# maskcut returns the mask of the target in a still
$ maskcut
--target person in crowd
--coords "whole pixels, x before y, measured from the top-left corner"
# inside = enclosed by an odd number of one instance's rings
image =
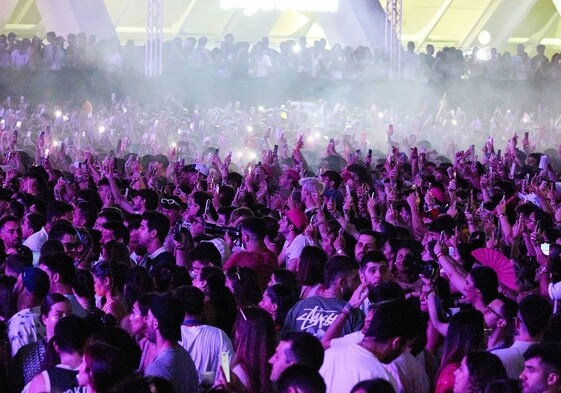
[[[295,288],[288,287],[281,284],[277,284],[268,287],[265,291],[259,305],[261,308],[270,313],[275,323],[275,328],[278,330],[282,329],[287,314],[297,301]]]
[[[184,318],[184,308],[180,301],[170,294],[152,296],[146,324],[146,333],[149,341],[156,345],[157,358],[145,368],[145,375],[163,378],[170,381],[176,392],[193,393],[198,392],[199,379],[197,371],[190,355],[178,342],[181,338],[181,325]]]
[[[326,385],[323,379],[317,370],[309,366],[301,364],[295,364],[284,370],[277,382],[277,393],[284,393],[296,392],[307,393],[326,393]]]
[[[411,303],[404,301],[395,301],[380,306],[376,310],[362,341],[357,344],[351,344],[329,348],[325,353],[325,359],[320,371],[326,383],[328,392],[350,391],[355,384],[363,380],[379,377],[389,381],[397,389],[397,384],[392,376],[383,365],[392,362],[403,350],[408,340],[413,339],[417,333],[420,319],[420,314]],[[404,324],[403,320],[407,320],[411,323]]]
[[[459,367],[455,372],[454,393],[469,392],[484,392],[487,386],[492,382],[496,380],[503,380],[507,379],[506,372],[499,358],[488,352],[481,352],[471,352],[464,356]]]
[[[106,302],[100,307],[103,312],[111,315],[115,318],[117,325],[126,316],[127,312],[126,306],[123,302],[122,287],[123,287],[126,267],[117,262],[108,261],[102,262],[94,266],[92,273],[94,277],[95,292],[98,297]]]
[[[324,360],[324,351],[318,339],[309,333],[301,332],[288,332],[281,335],[279,342],[272,357],[268,360],[271,365],[271,381],[276,383],[285,370],[290,367],[297,364],[306,366],[318,372]]]
[[[148,365],[154,361],[157,353],[155,344],[150,341],[147,336],[147,323],[148,313],[150,306],[151,294],[141,294],[134,303],[131,311],[128,316],[130,327],[130,332],[139,346],[141,351],[141,357],[138,369],[139,372],[143,373]]]
[[[172,254],[164,248],[164,242],[169,231],[170,225],[168,218],[160,212],[150,211],[142,214],[142,221],[139,230],[139,245],[144,246],[148,252],[140,265],[146,268],[150,271],[157,266],[171,265],[175,265],[175,261]]]
[[[267,360],[273,354],[276,342],[273,320],[267,312],[257,307],[242,307],[239,311],[233,330],[233,338],[235,353],[231,368],[232,385],[236,389],[255,392],[272,392],[270,377],[271,368]],[[215,386],[229,386],[227,382],[221,368],[219,374],[215,382]]]
[[[481,351],[485,349],[484,326],[483,314],[476,310],[465,310],[458,313],[452,317],[444,343],[440,367],[437,376],[435,387],[435,392],[442,393],[449,393],[454,391],[456,371],[460,366],[461,361],[468,352],[475,351]]]
[[[12,356],[15,356],[19,349],[27,344],[41,340],[45,335],[45,327],[40,321],[41,309],[40,304],[48,293],[50,288],[50,283],[48,275],[40,269],[31,267],[24,269],[20,276],[21,280],[17,301],[17,312],[7,321],[8,337],[11,347]]]
[[[519,304],[518,312],[515,321],[516,330],[517,334],[513,344],[507,348],[494,350],[492,353],[499,357],[503,364],[508,374],[509,378],[517,378],[524,368],[524,353],[533,343],[541,341],[552,314],[552,308],[548,301],[538,295],[527,295]]]
[[[536,393],[538,392],[547,393],[559,392],[561,389],[561,345],[558,343],[535,343],[530,346],[524,354],[525,362],[523,372],[519,375],[522,386],[522,393]]]
[[[338,314],[345,310],[350,314],[343,328],[343,335],[361,329],[363,321],[363,316],[360,310],[347,310],[347,301],[359,284],[358,271],[358,265],[353,259],[345,256],[336,256],[327,261],[325,269],[325,289],[322,296],[309,297],[296,303],[286,316],[282,332],[295,331],[309,332],[321,339]]]
[[[45,328],[45,336],[41,339],[23,346],[18,351],[14,357],[11,366],[14,390],[20,390],[31,381],[32,378],[42,370],[46,355],[47,345],[54,336],[56,325],[61,318],[71,314],[71,305],[68,299],[60,293],[52,292],[45,297],[41,304],[41,321]]]
[[[50,283],[50,291],[62,294],[69,300],[72,307],[72,313],[80,317],[86,317],[87,311],[80,305],[73,292],[72,287],[76,274],[76,270],[72,258],[65,254],[55,254],[42,256],[39,261],[39,267],[49,275]]]
[[[32,393],[76,391],[85,392],[85,387],[79,388],[77,379],[78,369],[82,361],[83,350],[87,340],[90,335],[90,329],[87,322],[83,319],[74,315],[70,315],[62,318],[56,323],[52,340],[52,344],[60,359],[60,363],[49,367],[45,370],[35,376],[31,382],[28,391]]]
[[[203,373],[211,373],[214,377],[220,365],[220,357],[222,353],[227,353],[230,362],[234,355],[233,345],[230,339],[224,331],[209,325],[203,323],[204,303],[204,293],[199,289],[192,286],[183,286],[175,290],[175,296],[182,305],[185,311],[185,315],[181,328],[181,336],[180,345],[188,351],[194,363],[201,381]]]

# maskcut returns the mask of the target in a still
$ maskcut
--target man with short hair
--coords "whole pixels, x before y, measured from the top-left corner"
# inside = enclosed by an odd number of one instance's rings
[[[118,241],[128,246],[130,238],[130,233],[126,226],[123,223],[119,222],[110,221],[103,224],[101,230],[101,244],[103,245],[110,241]]]
[[[97,208],[92,203],[84,201],[80,201],[76,206],[74,210],[73,215],[72,222],[75,227],[80,228],[84,227],[90,229],[94,227],[96,220],[98,212]]]
[[[16,217],[12,216],[6,216],[0,220],[0,239],[3,241],[6,254],[13,254],[17,252],[17,248],[21,245],[22,233],[20,223]]]
[[[378,306],[362,341],[357,344],[338,346],[326,350],[324,362],[320,371],[327,385],[327,393],[349,392],[357,382],[369,379],[381,378],[390,382],[398,392],[397,382],[383,365],[391,362],[401,354],[409,340],[413,339],[418,329],[417,321],[421,318],[420,313],[412,303],[403,300],[399,300]]]
[[[522,393],[557,393],[561,392],[561,345],[557,343],[541,343],[534,344],[524,353],[525,365],[523,372],[519,376],[522,386]]]
[[[281,337],[274,354],[268,361],[272,365],[270,380],[276,382],[284,371],[289,367],[297,364],[307,366],[314,370],[319,371],[324,359],[324,351],[320,341],[311,334],[304,332],[286,332]]]
[[[223,266],[225,271],[234,267],[244,267],[252,269],[256,272],[261,291],[265,289],[277,264],[277,256],[267,248],[264,242],[267,232],[267,227],[265,221],[261,218],[253,217],[243,221],[240,227],[240,238],[243,246],[243,250],[233,254]]]
[[[285,238],[285,242],[281,251],[278,257],[278,265],[285,266],[288,270],[295,271],[303,248],[309,244],[304,233],[307,225],[307,219],[304,213],[297,209],[291,209],[284,214],[279,221],[279,231]]]
[[[65,253],[71,257],[76,262],[79,260],[82,244],[79,239],[77,229],[67,220],[60,220],[53,223],[49,230],[48,239],[51,240],[59,240],[63,245]]]
[[[192,358],[186,350],[177,343],[181,338],[181,327],[184,316],[183,306],[176,298],[169,294],[154,295],[151,300],[147,318],[146,333],[149,341],[156,344],[157,355],[154,361],[148,365],[145,371],[146,376],[160,377],[169,381],[176,393],[194,393],[198,392],[199,379]]]
[[[72,307],[73,314],[83,318],[87,316],[87,310],[84,309],[77,300],[73,292],[72,285],[75,279],[76,271],[72,258],[66,254],[52,254],[48,255],[43,255],[39,261],[39,268],[49,275],[50,287],[50,292],[60,293],[68,299]]]
[[[35,233],[39,232],[45,224],[45,218],[42,214],[36,213],[29,213],[25,215],[21,226],[22,228],[22,239],[26,240],[28,238]]]
[[[185,310],[185,314],[181,330],[181,336],[180,345],[188,351],[200,376],[206,372],[216,373],[220,363],[220,353],[227,353],[231,362],[234,355],[233,345],[230,339],[223,330],[203,323],[204,299],[204,293],[199,289],[192,286],[184,286],[177,289],[175,293],[176,298],[182,305]]]
[[[354,256],[356,261],[361,261],[365,253],[372,251],[377,249],[376,245],[376,241],[375,232],[368,230],[362,230],[359,235],[354,249]]]
[[[143,213],[141,224],[139,230],[139,245],[146,247],[147,253],[140,265],[147,268],[150,272],[154,268],[165,264],[170,265],[175,265],[175,259],[171,253],[165,249],[164,242],[170,226],[168,218],[164,214],[154,211]]]
[[[318,371],[308,366],[300,364],[296,364],[289,367],[283,372],[278,381],[277,386],[277,393],[326,393],[326,384]]]
[[[214,244],[209,242],[202,242],[186,253],[187,261],[191,268],[190,274],[193,281],[194,282],[199,280],[199,275],[202,268],[208,266],[214,266],[222,269],[221,261],[221,257],[220,253]]]
[[[358,265],[352,258],[345,256],[335,256],[328,260],[325,267],[324,278],[325,289],[322,296],[314,296],[298,301],[287,314],[283,328],[283,332],[294,331],[308,332],[321,339],[329,327],[335,320],[342,310],[348,310],[349,316],[342,328],[342,334],[347,334],[358,330],[362,327],[363,315],[361,311],[357,309],[350,310],[347,302],[359,284]]]
[[[534,343],[541,341],[542,336],[548,325],[549,320],[552,314],[552,307],[547,300],[540,296],[532,294],[527,296],[519,303],[519,307],[515,323],[517,334],[515,341],[510,347],[503,349],[499,349],[491,352],[501,359],[509,378],[517,378],[524,369],[524,352]]]
[[[65,202],[56,200],[51,202],[47,205],[46,212],[46,222],[43,228],[39,231],[34,233],[25,240],[23,244],[24,245],[30,248],[33,253],[33,260],[35,265],[38,263],[40,254],[41,247],[49,238],[49,232],[54,222],[65,219],[71,221],[73,209],[71,205]]]
[[[503,295],[501,295],[488,304],[483,312],[485,323],[490,332],[487,338],[487,350],[490,351],[507,348],[513,344],[514,336],[516,332],[515,321],[518,309],[517,303],[507,298]]]

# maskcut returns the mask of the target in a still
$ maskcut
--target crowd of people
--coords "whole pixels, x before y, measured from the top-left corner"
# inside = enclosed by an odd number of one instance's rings
[[[402,61],[400,71],[392,70],[385,54],[384,48],[352,47],[335,44],[329,49],[325,39],[317,40],[310,44],[305,37],[284,41],[274,48],[266,37],[255,43],[236,41],[232,34],[226,34],[221,42],[213,46],[206,37],[175,38],[164,43],[163,58],[163,73],[175,73],[179,71],[217,76],[224,78],[258,78],[293,75],[332,80],[371,78],[382,78],[399,75],[407,79],[428,80],[438,80],[485,77],[498,80],[526,80],[535,79],[558,80],[561,76],[560,53],[555,53],[549,59],[545,54],[545,45],[537,45],[535,56],[530,57],[523,44],[519,44],[515,55],[509,52],[499,53],[496,48],[484,49],[476,47],[469,50],[463,50],[453,47],[444,47],[437,51],[432,44],[426,45],[423,53],[415,52],[415,42],[409,42],[401,57]],[[129,40],[124,45],[116,38],[97,41],[96,35],[68,34],[66,38],[49,31],[44,39],[37,37],[18,39],[14,32],[0,35],[0,68],[35,71],[48,70],[54,71],[69,70],[101,70],[113,72],[144,72],[144,48]]]
[[[5,97],[0,107],[0,246],[0,392],[199,392],[419,392],[561,392],[561,322],[556,305],[561,296],[561,160],[558,119],[544,107],[534,114],[499,109],[475,118],[443,102],[439,110],[412,115],[378,107],[354,108],[323,102],[291,102],[275,107],[246,107],[237,102],[220,108],[183,108],[174,98],[148,106],[114,95],[104,104],[31,104],[23,97]]]

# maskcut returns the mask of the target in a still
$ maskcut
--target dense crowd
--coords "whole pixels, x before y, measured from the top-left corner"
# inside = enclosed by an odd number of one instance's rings
[[[561,76],[561,54],[555,53],[549,59],[545,54],[545,45],[537,45],[535,55],[530,57],[523,44],[518,44],[516,53],[499,53],[496,48],[484,49],[476,47],[469,50],[463,50],[453,47],[445,47],[437,51],[432,44],[427,44],[423,53],[415,52],[415,42],[409,42],[406,51],[401,52],[401,70],[392,70],[383,48],[353,47],[335,44],[329,49],[325,39],[317,40],[310,44],[305,37],[281,42],[275,49],[266,37],[255,43],[236,41],[232,34],[226,34],[223,41],[213,47],[204,36],[197,39],[193,37],[173,39],[164,43],[163,54],[163,69],[165,73],[181,72],[213,75],[224,78],[258,78],[293,75],[332,80],[371,78],[382,78],[399,75],[407,79],[438,80],[485,77],[500,80],[528,80],[535,79],[558,80]],[[48,70],[54,71],[69,70],[101,70],[113,72],[144,73],[144,48],[129,40],[124,45],[116,38],[97,41],[96,35],[68,34],[66,38],[49,31],[44,39],[37,37],[18,39],[14,32],[0,35],[0,68],[35,71]]]
[[[209,391],[250,392],[526,392],[561,392],[561,326],[556,302],[561,298],[561,158],[554,144],[559,144],[559,119],[542,107],[536,114],[497,109],[491,116],[470,117],[459,108],[448,109],[444,98],[440,110],[412,115],[378,107],[354,108],[323,102],[290,102],[277,107],[246,107],[236,102],[221,108],[184,108],[171,97],[157,106],[142,105],[113,95],[106,106],[30,104],[25,97],[3,99],[0,111],[0,184],[0,321],[0,392],[186,392]]]

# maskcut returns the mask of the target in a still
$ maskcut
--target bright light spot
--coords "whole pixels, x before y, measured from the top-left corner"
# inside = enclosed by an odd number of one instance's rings
[[[531,120],[530,115],[529,117],[528,113],[524,113],[522,120],[523,123],[529,123]]]
[[[63,121],[68,121],[69,119],[69,117],[65,115],[63,117]]]
[[[247,132],[249,132],[249,133],[253,132],[253,127],[251,126],[247,126]]]
[[[48,157],[49,153],[49,149],[47,149],[49,148],[45,149],[45,157]]]
[[[484,30],[485,31],[481,31],[478,36],[478,40],[480,44],[485,46],[489,44],[491,40],[491,36],[489,32]]]
[[[20,122],[22,121],[18,121],[16,124],[16,128],[20,128],[22,123]]]
[[[384,117],[384,113],[383,112],[379,112],[378,114],[378,118],[381,119]]]
[[[311,136],[308,136],[306,140],[307,140],[308,143],[310,143],[314,141],[314,137],[310,135]]]
[[[260,112],[264,112],[265,109],[264,106],[263,107],[262,105],[258,107],[258,111]]]
[[[457,125],[457,120],[456,119],[452,119],[451,123],[453,124],[451,125]]]
[[[55,117],[58,118],[60,118],[62,116],[62,112],[59,110],[58,109],[55,113]]]
[[[255,160],[257,158],[257,154],[255,152],[251,152],[250,151],[249,156],[251,160]]]
[[[178,129],[177,133],[180,135],[181,135],[182,131],[181,129]]]
[[[106,130],[107,129],[103,126],[99,126],[98,130],[100,134],[105,132]]]
[[[301,52],[301,48],[302,49],[300,45],[299,44],[295,44],[292,49],[294,53],[298,53]]]
[[[236,153],[238,154],[236,154],[238,158],[241,158],[243,154],[240,150],[239,152]]]
[[[58,147],[59,143],[58,141],[53,141],[53,145],[55,148]]]
[[[322,135],[318,132],[314,132],[316,133],[314,135],[315,139],[319,139],[321,136]]]
[[[486,51],[482,49],[480,49],[477,53],[476,57],[477,57],[478,60],[486,60],[488,57],[488,55]]]
[[[326,140],[327,140],[331,139],[326,135],[325,135],[322,137]]]
[[[174,142],[172,144],[171,142],[171,147],[174,148],[178,145]]]

